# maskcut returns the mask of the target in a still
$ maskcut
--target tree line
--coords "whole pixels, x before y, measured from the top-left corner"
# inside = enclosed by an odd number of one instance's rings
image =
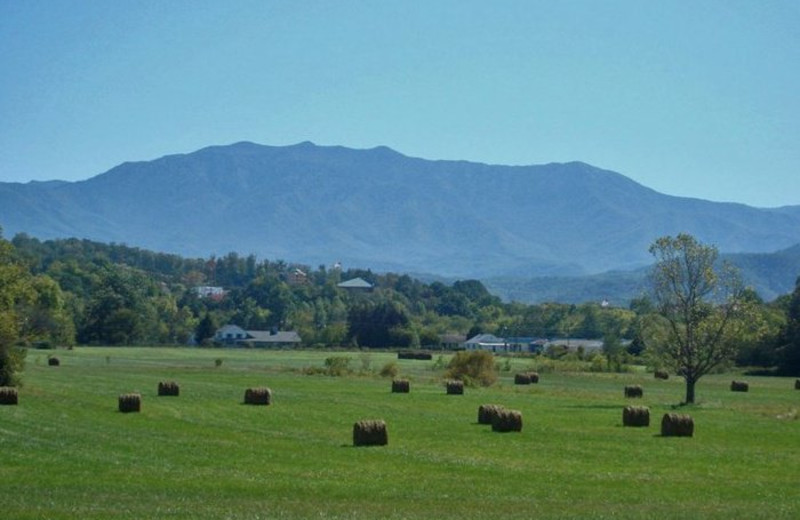
[[[553,302],[533,305],[501,301],[476,280],[424,283],[405,274],[375,273],[368,269],[313,268],[232,253],[219,257],[192,259],[120,245],[76,239],[40,240],[21,233],[6,241],[0,232],[0,343],[4,367],[10,366],[15,346],[42,347],[68,347],[74,345],[160,345],[207,344],[218,327],[230,322],[249,330],[296,329],[306,347],[413,348],[438,347],[441,335],[454,334],[467,338],[482,332],[504,337],[554,338],[573,337],[604,340],[607,356],[638,356],[664,343],[665,335],[653,334],[655,318],[664,314],[653,295],[642,295],[625,308],[589,303],[577,305]],[[737,364],[777,368],[784,373],[797,373],[800,369],[800,282],[793,293],[765,303],[752,291],[744,290],[741,295],[748,308],[747,327],[737,328],[736,337],[725,339]],[[352,292],[337,286],[341,281],[361,277],[375,287],[371,292]],[[224,297],[203,296],[196,289],[199,285],[224,287]],[[302,269],[304,277],[296,278],[295,269]]]

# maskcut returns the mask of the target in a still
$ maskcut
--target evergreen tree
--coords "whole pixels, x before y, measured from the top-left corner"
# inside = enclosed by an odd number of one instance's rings
[[[216,334],[217,327],[210,313],[208,311],[199,323],[195,331],[195,341],[199,344],[207,343]]]

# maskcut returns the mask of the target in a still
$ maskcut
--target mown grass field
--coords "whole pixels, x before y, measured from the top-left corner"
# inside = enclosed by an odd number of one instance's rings
[[[699,404],[679,410],[695,417],[694,438],[666,438],[659,435],[660,418],[680,401],[684,392],[681,380],[657,381],[649,374],[542,374],[539,385],[513,386],[513,372],[527,368],[531,361],[517,358],[492,388],[467,388],[463,396],[447,396],[432,361],[399,360],[401,375],[411,379],[411,394],[391,394],[389,380],[370,373],[341,377],[302,374],[305,367],[322,366],[327,356],[349,355],[352,368],[376,371],[395,354],[141,348],[81,348],[56,352],[62,366],[48,367],[44,351],[30,351],[18,406],[0,406],[0,514],[8,519],[205,518],[246,519],[299,518],[420,518],[443,519],[488,518],[697,518],[800,519],[800,395],[791,379],[748,377],[749,393],[729,392],[732,375],[708,376],[698,384]],[[477,406],[493,402],[523,412],[523,432],[501,434],[477,423]],[[351,427],[357,419],[385,419],[389,433],[388,447],[353,448]],[[621,417],[625,404],[642,404],[651,407],[650,428],[624,428]],[[270,407],[242,405],[246,387],[270,386],[275,400]],[[137,391],[143,395],[142,413],[122,414],[117,411],[118,394]],[[181,397],[157,397],[157,384],[163,379],[179,382]],[[625,384],[642,384],[645,398],[633,401],[622,397]]]

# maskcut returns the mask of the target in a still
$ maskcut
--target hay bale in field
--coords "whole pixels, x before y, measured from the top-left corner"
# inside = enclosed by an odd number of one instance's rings
[[[663,370],[656,370],[654,373],[654,377],[657,379],[668,380],[669,378],[669,373]]]
[[[661,424],[661,436],[684,436],[693,437],[694,423],[692,417],[686,414],[668,413],[663,416]]]
[[[457,380],[451,380],[446,382],[446,393],[449,395],[462,395],[464,392],[464,385],[463,381]]]
[[[172,381],[161,381],[158,385],[158,396],[179,396],[179,386],[176,382]]]
[[[529,372],[528,373],[528,374],[530,378],[531,384],[538,384],[539,380],[539,376],[538,372],[533,371]]]
[[[396,353],[398,359],[423,360],[432,360],[432,353],[428,352],[422,352],[405,351]]]
[[[120,394],[118,402],[119,411],[123,413],[140,412],[141,410],[141,395],[137,393]]]
[[[627,385],[624,389],[624,394],[626,398],[643,398],[643,390],[641,385]]]
[[[410,393],[410,384],[408,380],[402,379],[392,380],[392,393]]]
[[[355,423],[353,427],[353,446],[382,446],[388,444],[388,435],[385,421],[381,420],[362,420]]]
[[[623,426],[642,427],[648,427],[650,423],[650,411],[648,407],[644,406],[638,406],[628,405],[623,410]]]
[[[0,387],[0,405],[18,405],[18,392],[16,388],[12,387]]]
[[[495,416],[505,408],[501,405],[491,404],[485,404],[479,406],[478,411],[478,424],[491,425]]]
[[[272,394],[271,389],[264,387],[259,387],[257,388],[248,388],[245,393],[244,402],[245,404],[256,405],[270,405],[272,400]]]
[[[518,432],[522,430],[522,416],[521,412],[514,410],[501,409],[493,416],[492,423],[492,430],[498,432],[507,432],[516,431]]]
[[[514,381],[514,385],[531,385],[531,373],[519,373],[515,374]]]
[[[56,357],[52,356],[48,358],[48,366],[60,366],[60,359]]]
[[[737,381],[735,380],[731,382],[730,390],[736,392],[748,392],[749,388],[749,384],[744,381]]]

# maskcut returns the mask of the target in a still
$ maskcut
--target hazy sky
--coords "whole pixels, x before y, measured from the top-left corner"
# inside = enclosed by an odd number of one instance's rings
[[[0,0],[0,181],[86,179],[125,161],[145,160],[243,140],[280,146],[310,140],[318,144],[368,148],[383,144],[408,155],[433,159],[460,159],[499,164],[533,164],[579,160],[619,172],[663,193],[768,207],[800,203],[800,4],[797,0],[645,1],[568,0],[476,1],[455,0],[273,1],[73,1]]]

